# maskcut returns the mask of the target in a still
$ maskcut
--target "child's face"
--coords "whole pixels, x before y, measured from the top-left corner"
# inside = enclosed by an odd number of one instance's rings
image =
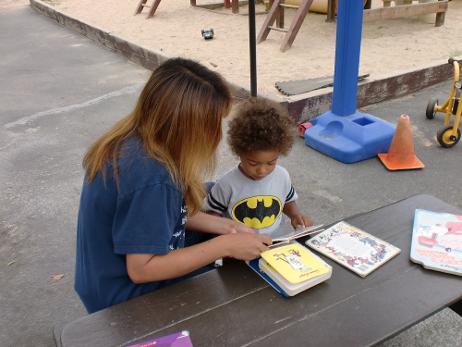
[[[240,161],[241,159],[240,167],[243,173],[250,178],[254,180],[258,180],[262,179],[271,173],[274,169],[276,165],[280,153],[276,150],[266,150],[264,151],[257,151],[244,154],[240,155]]]

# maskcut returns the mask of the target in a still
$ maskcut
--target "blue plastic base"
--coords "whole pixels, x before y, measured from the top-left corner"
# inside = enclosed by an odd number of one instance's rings
[[[304,138],[307,145],[335,159],[344,163],[352,163],[367,159],[375,156],[379,153],[387,152],[395,131],[395,125],[368,114],[357,112],[348,116],[338,116],[329,111],[312,120],[313,126],[306,130]]]

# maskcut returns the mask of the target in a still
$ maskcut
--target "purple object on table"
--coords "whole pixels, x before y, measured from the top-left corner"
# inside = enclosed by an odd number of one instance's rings
[[[193,347],[191,340],[189,336],[189,331],[184,330],[180,332],[161,337],[154,339],[147,340],[143,342],[129,346],[132,347],[149,347],[153,346],[158,347]]]

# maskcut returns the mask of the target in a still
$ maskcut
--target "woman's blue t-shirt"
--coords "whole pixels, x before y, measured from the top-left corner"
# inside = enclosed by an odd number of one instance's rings
[[[105,181],[100,173],[90,182],[84,180],[78,217],[75,288],[85,306],[90,313],[152,291],[166,285],[169,281],[154,282],[143,284],[136,284],[131,281],[127,273],[125,255],[130,253],[165,254],[172,250],[184,247],[186,211],[182,192],[177,188],[163,164],[149,156],[138,138],[134,137],[125,141],[120,151],[118,177],[118,187],[115,181],[111,165],[107,165]]]

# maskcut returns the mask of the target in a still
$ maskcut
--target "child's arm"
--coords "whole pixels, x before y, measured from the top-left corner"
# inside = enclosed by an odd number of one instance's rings
[[[217,216],[201,212],[199,212],[190,218],[189,216],[186,226],[187,228],[192,230],[216,234],[227,234],[244,232],[249,233],[255,233],[254,229],[250,228],[243,224],[230,219]]]
[[[227,209],[231,195],[230,187],[226,184],[225,177],[217,181],[210,189],[207,193],[203,206],[203,210],[208,213],[212,213],[216,215],[222,216],[226,214]]]
[[[291,223],[294,228],[296,228],[300,226],[305,227],[313,225],[313,221],[310,217],[306,216],[300,212],[297,205],[295,201],[293,201],[285,204],[283,210],[284,214],[288,216],[291,220]]]
[[[259,256],[261,252],[267,250],[267,246],[271,244],[271,238],[266,235],[246,233],[236,233],[232,234],[222,235],[205,242],[188,247],[172,251],[165,255],[145,254],[126,254],[126,261],[127,271],[131,280],[135,283],[143,283],[171,279],[187,274],[208,264],[212,263],[216,260],[225,257],[231,257],[242,260],[252,260]]]

